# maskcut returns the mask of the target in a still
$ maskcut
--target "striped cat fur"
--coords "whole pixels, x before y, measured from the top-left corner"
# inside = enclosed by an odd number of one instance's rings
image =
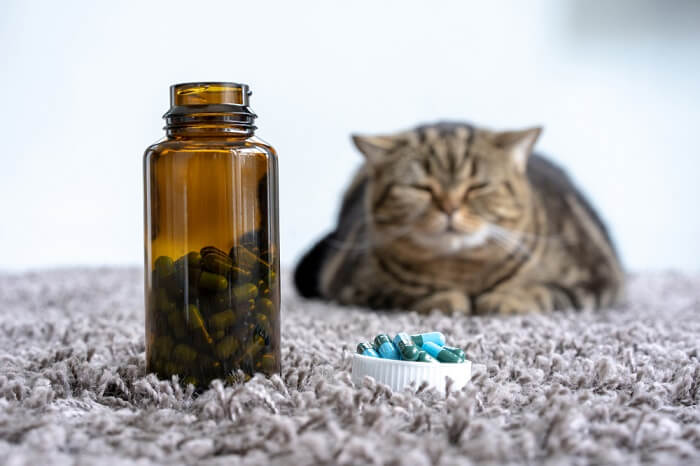
[[[463,123],[437,123],[386,136],[353,136],[354,143],[366,159],[344,195],[336,229],[316,244],[302,259],[295,270],[295,283],[301,295],[374,308],[405,309],[428,312],[434,309],[457,313],[522,313],[571,308],[584,309],[610,306],[620,299],[624,285],[624,272],[605,225],[564,171],[540,155],[531,154],[541,128],[512,131],[494,131]]]

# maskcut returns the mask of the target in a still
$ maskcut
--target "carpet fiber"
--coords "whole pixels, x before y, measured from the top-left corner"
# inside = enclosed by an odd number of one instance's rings
[[[516,317],[448,317],[440,314],[378,313],[300,300],[286,282],[283,289],[283,368],[281,377],[256,377],[247,383],[227,388],[216,382],[199,397],[175,384],[145,374],[141,270],[83,269],[0,275],[0,464],[147,464],[151,463],[246,464],[404,464],[414,466],[432,464],[527,463],[534,464],[639,463],[684,464],[700,462],[700,277],[671,274],[642,275],[631,279],[628,305],[616,310]],[[359,387],[350,382],[351,358],[355,344],[381,331],[399,331],[440,330],[451,344],[462,346],[477,365],[473,381],[460,391],[438,392],[417,387],[397,394],[367,378]]]

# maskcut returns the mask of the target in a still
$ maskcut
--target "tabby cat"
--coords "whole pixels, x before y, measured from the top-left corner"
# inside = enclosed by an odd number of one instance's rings
[[[589,309],[613,305],[622,293],[624,274],[613,244],[601,220],[563,170],[541,156],[530,153],[542,129],[498,132],[459,123],[439,123],[388,136],[353,136],[354,143],[367,159],[345,193],[336,230],[326,236],[303,257],[295,272],[295,283],[302,296],[326,298],[340,303],[388,309],[410,309],[425,313],[435,309],[458,313],[520,313],[561,309]]]

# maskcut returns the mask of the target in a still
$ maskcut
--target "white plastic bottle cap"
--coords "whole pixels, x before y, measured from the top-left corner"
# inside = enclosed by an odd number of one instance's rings
[[[362,380],[365,376],[370,376],[378,382],[388,385],[395,391],[400,391],[406,386],[414,382],[416,387],[420,386],[423,382],[427,382],[429,387],[433,387],[440,391],[445,391],[447,376],[453,380],[452,388],[459,390],[471,379],[471,362],[467,360],[463,363],[436,363],[416,362],[400,360],[393,360],[354,354],[352,368],[352,380],[357,385],[361,384]]]

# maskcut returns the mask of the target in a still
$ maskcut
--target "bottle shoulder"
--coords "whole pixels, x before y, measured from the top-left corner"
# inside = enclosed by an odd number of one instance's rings
[[[253,145],[261,148],[269,152],[272,156],[277,156],[277,152],[275,148],[270,144],[257,136],[253,136],[247,140]]]

